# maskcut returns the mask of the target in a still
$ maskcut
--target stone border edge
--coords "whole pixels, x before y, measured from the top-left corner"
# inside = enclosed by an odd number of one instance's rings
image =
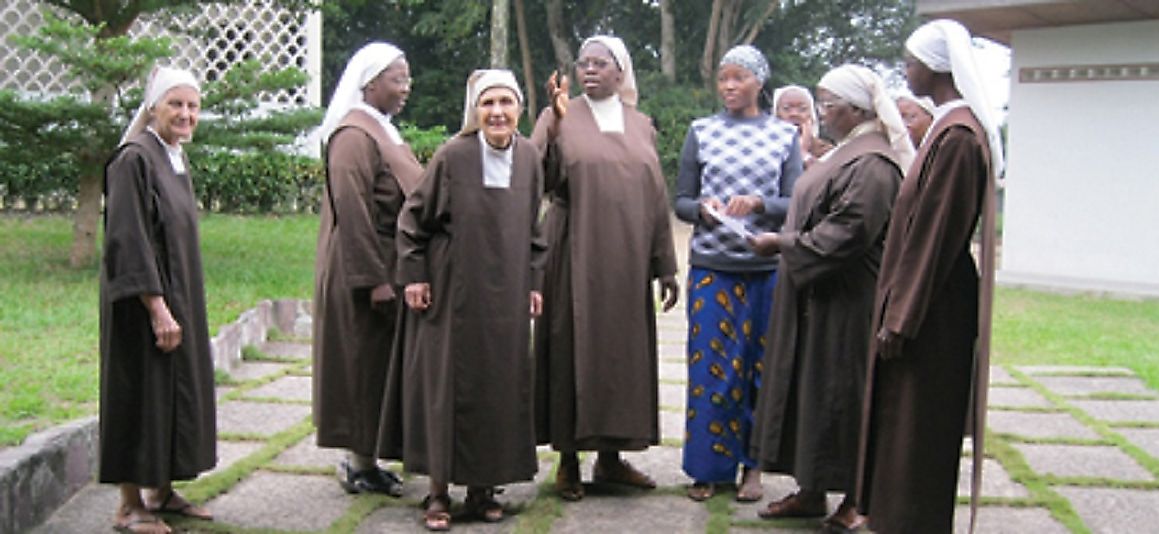
[[[91,416],[56,426],[29,436],[21,445],[0,450],[0,534],[23,532],[41,523],[82,488],[93,480],[97,465],[99,417]],[[215,368],[230,372],[241,364],[242,347],[265,342],[272,327],[294,337],[305,338],[310,336],[310,300],[280,300],[262,300],[256,307],[241,313],[235,322],[223,326],[211,341],[211,352]]]

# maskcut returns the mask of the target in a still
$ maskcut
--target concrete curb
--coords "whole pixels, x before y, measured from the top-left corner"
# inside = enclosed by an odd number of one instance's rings
[[[96,415],[60,425],[29,436],[21,445],[0,451],[0,534],[23,532],[45,520],[80,489],[93,480],[98,461],[99,422]],[[288,300],[263,300],[254,308],[243,312],[235,322],[222,327],[211,341],[211,351],[215,368],[230,371],[240,365],[242,348],[247,345],[256,345],[265,341],[272,326],[293,337],[307,338],[311,336],[310,301]]]

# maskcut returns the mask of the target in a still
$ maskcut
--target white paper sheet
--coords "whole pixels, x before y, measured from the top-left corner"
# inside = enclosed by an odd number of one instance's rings
[[[710,205],[705,204],[706,211],[727,228],[739,236],[747,241],[754,234],[746,226],[742,219],[726,215]]]

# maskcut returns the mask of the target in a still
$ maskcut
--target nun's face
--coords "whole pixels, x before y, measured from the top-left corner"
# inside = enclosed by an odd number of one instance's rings
[[[761,87],[761,83],[757,77],[746,68],[733,64],[726,64],[719,68],[717,76],[717,91],[726,109],[730,114],[744,116],[755,116],[759,113],[758,98]]]
[[[475,106],[476,117],[485,139],[493,148],[506,148],[510,143],[516,131],[521,106],[515,92],[508,87],[492,87],[481,93]]]
[[[170,145],[175,145],[181,141],[187,141],[191,139],[197,124],[201,100],[199,92],[191,87],[182,85],[175,87],[166,92],[152,109],[152,126],[163,140]]]
[[[580,49],[579,57],[576,61],[576,77],[582,84],[585,94],[593,99],[600,100],[607,98],[618,92],[623,79],[623,74],[609,49],[601,43],[593,42]]]
[[[932,116],[918,104],[907,98],[898,98],[896,103],[903,122],[908,130],[912,142],[915,147],[919,146],[925,134],[932,122]]]
[[[799,127],[808,122],[812,119],[812,112],[809,100],[800,90],[788,90],[782,93],[776,104],[775,114],[779,118],[789,122]]]
[[[932,96],[933,90],[933,86],[934,72],[928,67],[914,56],[907,52],[904,60],[907,83],[912,93],[917,96]]]
[[[832,139],[839,140],[844,139],[855,127],[865,120],[865,113],[859,110],[833,93],[819,86],[816,91],[820,124],[822,131],[829,134]]]
[[[410,92],[411,80],[408,63],[405,58],[400,57],[392,63],[364,87],[364,99],[367,104],[388,115],[396,115],[401,112],[405,105]]]

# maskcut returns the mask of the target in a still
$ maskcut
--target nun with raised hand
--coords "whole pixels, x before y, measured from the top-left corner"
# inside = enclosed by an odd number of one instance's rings
[[[536,439],[561,453],[554,487],[563,500],[582,499],[585,489],[580,479],[578,451],[599,451],[592,480],[650,489],[656,482],[621,458],[621,451],[638,451],[659,443],[659,387],[654,282],[659,282],[663,310],[672,309],[678,298],[677,267],[672,235],[666,183],[655,147],[656,133],[650,119],[635,108],[638,98],[631,58],[622,40],[609,36],[592,36],[582,43],[575,64],[575,75],[584,93],[569,102],[566,80],[549,88],[553,105],[540,115],[531,138],[544,154],[546,189],[550,202],[544,225],[550,248],[544,281],[545,315],[536,325]]]
[[[952,531],[964,431],[972,434],[971,531],[975,523],[982,472],[995,249],[995,178],[1002,168],[1002,152],[997,125],[975,57],[970,33],[960,23],[942,18],[919,27],[906,41],[906,79],[915,96],[930,96],[935,104],[934,118],[901,185],[886,238],[876,294],[873,342],[870,351],[857,505],[870,516],[870,528],[877,532],[948,532]],[[981,243],[976,254],[971,245],[977,231]]]
[[[377,466],[377,441],[388,429],[380,419],[402,288],[396,285],[396,221],[406,196],[417,186],[422,168],[390,119],[402,110],[409,95],[411,82],[409,66],[403,52],[391,44],[375,41],[358,50],[348,62],[329,105],[320,132],[325,143],[326,185],[322,200],[316,260],[313,336],[313,413],[318,446],[346,449],[346,456],[338,467],[338,482],[349,493],[377,492],[397,497],[402,494],[402,483],[398,476]]]
[[[538,286],[545,247],[538,234],[542,173],[539,151],[516,130],[524,99],[514,75],[508,70],[479,70],[468,79],[462,132],[441,146],[428,165],[418,188],[408,197],[398,221],[398,282],[403,285],[407,308],[403,331],[392,366],[390,384],[401,388],[397,395],[388,394],[385,417],[402,423],[401,440],[386,444],[411,472],[430,476],[430,491],[424,502],[424,526],[430,530],[448,530],[451,525],[449,484],[467,485],[466,514],[491,523],[504,517],[504,507],[494,499],[496,485],[531,480],[538,468],[532,422],[532,363],[530,356],[530,317],[538,316],[543,306]]]
[[[817,85],[821,128],[838,140],[837,147],[808,169],[797,182],[785,224],[780,231],[756,235],[751,242],[758,254],[781,254],[765,361],[766,376],[760,391],[752,450],[764,471],[793,475],[800,490],[773,502],[759,512],[762,518],[821,517],[827,513],[826,492],[843,492],[844,500],[823,523],[826,532],[853,532],[865,522],[855,509],[856,467],[866,371],[866,355],[872,331],[874,293],[888,222],[903,171],[914,158],[907,131],[881,77],[863,66],[844,65],[826,72]]]
[[[784,221],[795,182],[803,170],[796,125],[772,115],[760,107],[760,95],[771,70],[761,51],[749,45],[731,48],[721,59],[715,83],[724,108],[720,113],[692,121],[682,150],[675,202],[676,217],[694,226],[689,245],[688,306],[688,387],[683,469],[695,481],[686,494],[699,502],[712,497],[719,488],[735,486],[741,469],[737,501],[754,501],[763,498],[760,472],[749,450],[754,408],[762,379],[761,359],[768,341],[766,334],[777,273],[777,257],[754,254],[743,235],[720,220],[728,217],[756,232],[776,232]]]
[[[210,350],[198,232],[198,208],[182,143],[190,141],[198,122],[201,101],[200,86],[191,71],[158,66],[148,80],[142,104],[105,169],[104,185],[105,201],[104,246],[100,278],[100,482],[119,484],[121,500],[113,524],[121,531],[157,534],[172,530],[158,515],[173,514],[212,520],[211,512],[174,492],[172,481],[193,479],[216,464],[216,427],[213,366]]]

